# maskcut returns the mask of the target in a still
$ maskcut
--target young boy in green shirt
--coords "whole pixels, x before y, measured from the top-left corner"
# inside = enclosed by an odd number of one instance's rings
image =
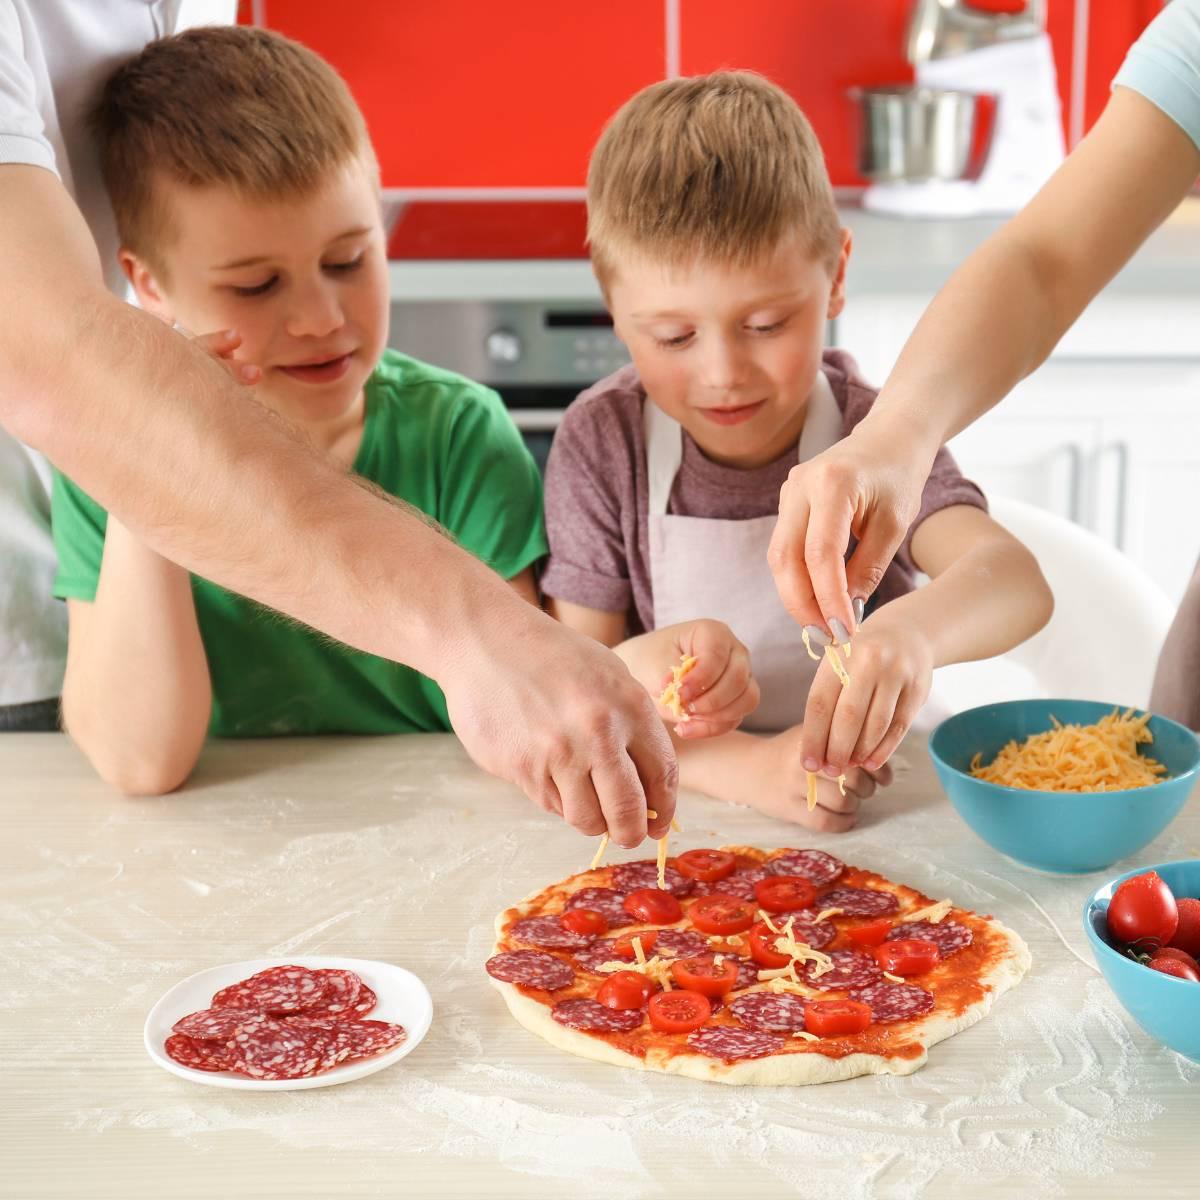
[[[427,514],[536,604],[533,564],[546,553],[539,473],[497,395],[480,385],[385,348],[389,300],[376,161],[361,115],[338,75],[310,50],[261,29],[207,27],[153,43],[109,79],[93,115],[103,166],[122,241],[121,262],[143,308],[188,330],[225,332],[205,339],[267,406],[350,472]],[[345,648],[189,573],[148,549],[66,477],[56,476],[52,512],[59,566],[55,590],[69,604],[70,630],[63,708],[66,727],[103,777],[126,793],[168,792],[188,778],[208,733],[225,736],[449,730],[444,696],[431,680],[393,662]],[[312,496],[312,521],[322,520],[322,497]]]

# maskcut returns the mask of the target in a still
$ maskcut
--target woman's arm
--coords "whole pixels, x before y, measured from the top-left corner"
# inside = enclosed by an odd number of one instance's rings
[[[801,624],[823,624],[835,617],[854,629],[850,600],[873,592],[918,510],[922,488],[938,447],[997,403],[1044,360],[1087,305],[1187,193],[1200,171],[1200,150],[1177,124],[1139,93],[1118,86],[1098,123],[1027,206],[971,255],[932,302],[903,349],[870,414],[837,446],[793,469],[781,493],[780,517],[769,555],[783,602]],[[852,528],[860,540],[850,561],[842,565]]]
[[[146,547],[110,515],[95,602],[70,600],[68,659],[63,691],[64,725],[101,776],[114,787],[129,795],[163,794],[180,786],[192,771],[205,739],[211,713],[211,684],[187,572]]]

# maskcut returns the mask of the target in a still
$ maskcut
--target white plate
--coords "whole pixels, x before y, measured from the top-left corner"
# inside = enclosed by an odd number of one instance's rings
[[[171,988],[155,1005],[146,1019],[144,1034],[145,1047],[155,1063],[179,1077],[205,1085],[235,1089],[269,1091],[315,1088],[350,1082],[390,1066],[413,1050],[426,1034],[432,1019],[432,1000],[422,980],[404,968],[380,961],[328,956],[302,956],[252,960],[210,968],[190,976]],[[206,1072],[185,1067],[168,1057],[163,1046],[175,1022],[189,1013],[208,1008],[216,991],[268,968],[282,965],[297,965],[313,969],[341,969],[355,971],[377,995],[378,1005],[364,1017],[402,1024],[408,1035],[404,1043],[381,1055],[345,1063],[320,1074],[292,1080],[260,1080],[224,1072]]]

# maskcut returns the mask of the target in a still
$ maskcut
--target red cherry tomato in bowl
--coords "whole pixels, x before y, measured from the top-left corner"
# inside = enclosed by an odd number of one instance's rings
[[[751,903],[736,897],[720,893],[713,893],[696,901],[689,907],[688,916],[694,926],[703,933],[726,937],[740,933],[750,928],[755,922],[755,909]]]
[[[642,1008],[655,990],[655,984],[644,975],[635,971],[618,971],[609,976],[597,991],[597,1000],[602,1004],[614,1010],[628,1010]]]
[[[774,876],[754,883],[755,897],[760,907],[768,912],[775,913],[783,913],[811,907],[816,897],[816,889],[810,881],[804,878],[788,876]]]
[[[1200,964],[1194,956],[1176,947],[1165,947],[1154,952],[1153,958],[1157,959],[1164,958],[1173,958],[1200,972]]]
[[[591,909],[580,908],[565,911],[561,918],[561,923],[567,928],[574,932],[586,935],[600,936],[608,931],[609,925],[607,918],[600,912]]]
[[[627,913],[648,924],[671,924],[682,918],[682,910],[678,901],[671,892],[654,888],[640,888],[632,891],[625,898],[623,905]]]
[[[868,1004],[851,1000],[816,1000],[807,1002],[804,1012],[805,1030],[819,1037],[850,1035],[865,1031],[872,1024],[873,1014]]]
[[[1164,956],[1160,953],[1154,956],[1147,965],[1152,970],[1183,980],[1200,983],[1200,971],[1177,958]]]
[[[736,960],[725,956],[720,964],[716,964],[714,956],[702,955],[674,961],[671,965],[672,978],[677,986],[683,990],[697,992],[708,997],[719,998],[729,993],[737,983],[738,969]]]
[[[714,882],[725,878],[732,874],[736,867],[736,859],[733,854],[723,851],[708,849],[693,849],[685,852],[674,859],[674,866],[680,873],[692,879],[703,882]]]
[[[1110,934],[1119,941],[1140,949],[1155,949],[1169,943],[1176,933],[1179,917],[1176,901],[1169,887],[1156,872],[1150,871],[1126,880],[1116,890],[1107,909],[1107,924]]]
[[[897,976],[908,976],[926,973],[940,961],[940,951],[937,943],[924,939],[910,938],[885,941],[875,949],[875,957],[881,969]]]
[[[711,1003],[707,997],[697,992],[674,990],[655,993],[649,1001],[648,1014],[651,1025],[658,1031],[668,1033],[686,1033],[701,1027],[711,1015]]]

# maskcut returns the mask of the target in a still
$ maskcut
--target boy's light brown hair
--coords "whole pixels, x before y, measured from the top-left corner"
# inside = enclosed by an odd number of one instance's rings
[[[840,225],[821,148],[810,123],[790,96],[768,80],[750,71],[723,71],[704,76],[665,81],[647,87],[626,103],[607,125],[593,153],[588,171],[588,238],[594,269],[603,286],[614,274],[622,258],[641,257],[675,266],[697,258],[748,266],[773,250],[784,236],[799,229],[812,256],[833,267],[840,249]]]
[[[328,63],[306,47],[272,32],[251,27],[202,27],[152,42],[108,79],[90,117],[122,244],[160,271],[161,252],[171,240],[171,215],[155,191],[155,180],[165,178],[189,186],[226,185],[250,199],[305,196],[324,183],[328,173],[360,155],[374,172],[378,171],[363,117],[343,80]]]

